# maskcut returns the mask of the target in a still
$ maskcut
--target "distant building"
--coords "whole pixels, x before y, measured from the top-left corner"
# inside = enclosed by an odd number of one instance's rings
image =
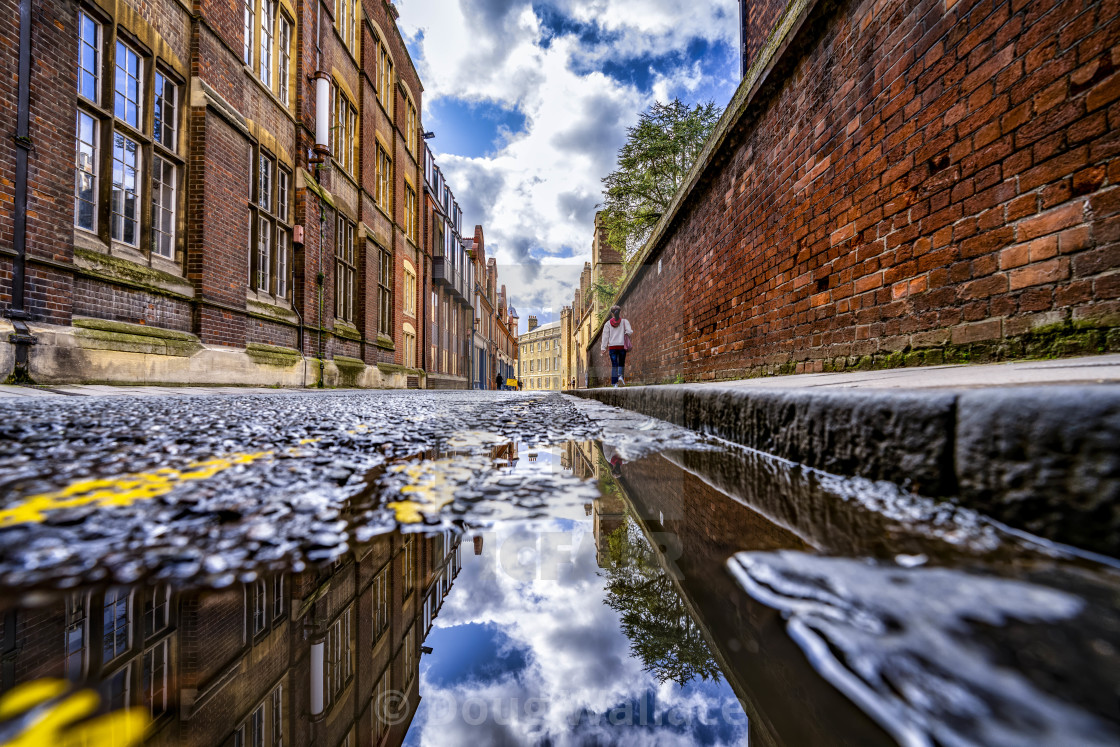
[[[464,389],[470,387],[470,349],[473,314],[472,307],[473,266],[468,255],[469,239],[465,244],[461,234],[462,212],[433,157],[431,150],[425,145],[424,170],[426,188],[425,195],[424,218],[429,245],[425,247],[431,254],[431,296],[427,308],[427,339],[425,367],[428,373],[428,389]]]
[[[558,391],[566,387],[562,385],[561,346],[561,322],[554,322],[538,326],[536,316],[530,316],[528,320],[528,331],[518,339],[518,357],[519,373],[518,378],[523,382],[525,390],[539,390]]]

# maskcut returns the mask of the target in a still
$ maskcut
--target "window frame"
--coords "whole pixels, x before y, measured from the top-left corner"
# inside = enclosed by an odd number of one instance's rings
[[[375,166],[376,170],[375,193],[375,203],[385,212],[391,216],[393,206],[393,166],[392,159],[385,147],[378,140]]]
[[[74,228],[97,236],[109,254],[120,253],[136,262],[135,252],[152,264],[155,257],[181,265],[181,212],[184,196],[182,186],[185,162],[178,149],[182,126],[183,77],[155,54],[109,12],[87,3],[77,7],[78,45],[75,129]],[[96,70],[88,70],[88,57],[93,57]]]
[[[150,716],[154,719],[158,718],[167,712],[169,699],[168,686],[168,672],[170,665],[169,639],[164,638],[144,651],[141,657],[141,685],[145,702],[148,707]],[[162,666],[158,669],[161,681],[158,691],[155,686],[155,678],[151,676],[155,671],[156,651],[162,651]],[[157,692],[162,702],[157,705],[156,696]],[[149,657],[153,664],[149,667]],[[151,681],[145,681],[146,676]]]
[[[378,326],[379,334],[385,335],[391,339],[393,334],[393,301],[392,297],[393,291],[393,260],[392,255],[385,247],[378,246],[378,297],[379,301]]]
[[[353,325],[355,314],[356,258],[355,242],[356,225],[341,213],[336,213],[336,224],[335,257],[336,262],[335,283],[335,318]]]
[[[249,223],[247,288],[253,292],[266,294],[274,300],[291,301],[292,290],[291,276],[293,258],[292,225],[294,191],[291,170],[258,142],[250,147],[250,171],[248,203]],[[262,246],[267,254],[267,268],[262,258]],[[262,232],[267,232],[267,241],[262,241]],[[262,177],[268,173],[267,185]],[[282,268],[285,277],[279,277]],[[261,193],[266,186],[267,195]]]
[[[347,174],[354,177],[359,159],[358,110],[337,82],[331,86],[331,116],[332,120],[330,149],[335,163]]]

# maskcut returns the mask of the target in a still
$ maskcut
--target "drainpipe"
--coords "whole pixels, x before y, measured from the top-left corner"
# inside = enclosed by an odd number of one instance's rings
[[[316,279],[318,291],[317,317],[316,321],[317,331],[317,352],[319,363],[319,374],[317,388],[324,388],[325,384],[324,377],[325,364],[324,360],[322,319],[324,298],[324,274],[322,270],[322,257],[325,235],[325,218],[323,210],[323,201],[319,196],[319,221],[320,225],[319,238],[319,245],[317,255],[317,272]],[[321,176],[321,171],[317,167],[317,176]]]
[[[304,320],[298,308],[295,295],[294,251],[290,264],[290,280],[289,285],[292,295],[292,301],[291,306],[296,315],[299,322],[297,337],[297,346],[300,353],[301,359],[304,359],[303,372],[303,380],[302,385],[305,389],[307,385],[307,373],[304,348],[305,332]]]
[[[31,0],[20,0],[20,29],[18,83],[17,132],[13,139],[16,146],[15,200],[14,211],[14,235],[13,240],[16,256],[13,261],[12,282],[12,303],[8,313],[15,330],[9,337],[9,342],[15,346],[15,366],[8,383],[32,383],[29,372],[29,347],[37,342],[26,324],[29,314],[25,307],[26,261],[26,233],[28,158],[31,145],[29,134],[29,97],[31,50]]]
[[[312,76],[316,90],[316,132],[315,143],[316,179],[321,187],[322,165],[329,156],[329,96],[330,76],[322,71],[321,56],[321,16],[322,4],[321,0],[316,6],[316,73]],[[318,288],[317,320],[317,350],[319,365],[318,389],[325,387],[325,369],[322,322],[324,297],[324,276],[322,265],[325,225],[322,194],[317,192],[320,224],[316,280]]]

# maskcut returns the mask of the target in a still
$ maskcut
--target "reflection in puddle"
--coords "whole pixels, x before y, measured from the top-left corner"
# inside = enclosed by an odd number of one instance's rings
[[[606,744],[849,744],[1022,741],[1032,734],[1086,741],[1116,739],[1117,586],[1111,572],[1057,548],[1006,535],[982,518],[733,448],[641,453],[585,441],[552,448],[513,443],[484,432],[462,432],[430,451],[384,465],[326,530],[307,540],[331,561],[314,567],[277,562],[266,572],[209,555],[201,565],[224,586],[198,589],[203,580],[157,577],[135,583],[13,594],[1,599],[0,744],[38,722],[42,743],[67,744],[65,733],[92,743],[124,743],[125,721],[79,721],[91,712],[148,720],[145,742],[159,745]],[[268,542],[263,523],[247,541]]]

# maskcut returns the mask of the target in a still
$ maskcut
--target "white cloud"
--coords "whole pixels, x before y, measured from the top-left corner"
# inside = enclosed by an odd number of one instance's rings
[[[700,83],[701,65],[684,57],[689,44],[697,39],[736,45],[738,5],[732,0],[721,0],[698,7],[690,2],[661,0],[552,0],[548,8],[579,24],[594,24],[598,32],[582,39],[577,32],[549,35],[530,3],[523,0],[403,0],[399,3],[401,32],[420,43],[416,61],[423,82],[425,108],[443,96],[519,109],[526,119],[525,130],[500,139],[492,153],[474,158],[439,151],[439,137],[431,143],[438,161],[464,211],[465,223],[484,225],[489,255],[518,271],[500,275],[525,325],[529,310],[551,305],[558,319],[559,305],[570,304],[584,261],[590,259],[594,209],[601,198],[601,179],[615,166],[615,155],[625,138],[625,129],[656,99],[692,93]],[[602,73],[604,63],[675,52],[681,54],[680,65],[656,73],[647,91]],[[552,268],[542,276],[541,264]]]

